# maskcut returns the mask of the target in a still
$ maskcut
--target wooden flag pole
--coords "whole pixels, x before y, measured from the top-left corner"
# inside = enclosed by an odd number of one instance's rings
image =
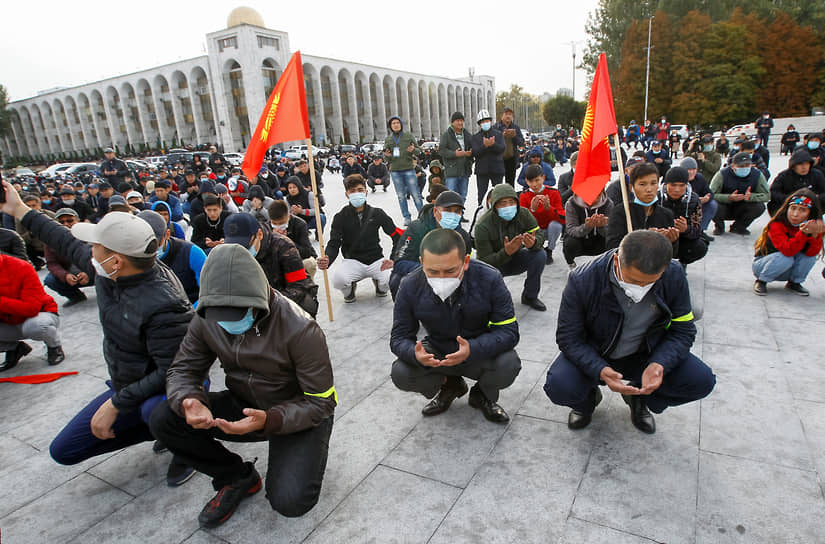
[[[621,186],[621,190],[623,198],[624,209],[626,214],[627,230],[628,234],[633,231],[632,223],[629,204],[627,188],[626,185],[623,161],[621,155],[621,148],[618,133],[614,133],[613,135],[616,148],[616,154],[620,177],[619,180]]]
[[[320,247],[320,257],[323,258],[325,254],[324,240],[320,212],[321,209],[318,194],[316,175],[312,153],[312,143],[310,138],[306,140],[307,150],[307,158],[310,174],[315,209],[316,229]],[[328,270],[322,270],[329,318],[331,323],[333,320],[333,315],[328,274]]]

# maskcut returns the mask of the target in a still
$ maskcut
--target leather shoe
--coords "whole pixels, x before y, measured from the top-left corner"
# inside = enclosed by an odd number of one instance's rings
[[[440,414],[447,410],[455,399],[460,397],[467,393],[468,387],[463,378],[459,377],[448,376],[437,395],[422,409],[423,416],[432,416]]]
[[[0,372],[8,370],[16,366],[20,359],[21,359],[30,353],[32,349],[26,342],[19,341],[13,350],[6,352],[5,361],[0,366]]]
[[[472,408],[480,409],[487,420],[497,423],[507,423],[510,419],[507,413],[496,403],[487,398],[475,384],[470,391],[468,403]]]
[[[575,410],[572,409],[568,417],[568,428],[572,430],[578,430],[586,427],[591,423],[593,411],[586,413]],[[599,405],[603,398],[600,388],[596,387],[594,408]]]
[[[640,395],[621,395],[630,408],[631,414],[631,420],[634,426],[639,430],[647,434],[655,434],[655,420],[647,407],[646,402]]]
[[[526,305],[537,311],[546,311],[547,308],[543,302],[537,298],[528,298],[525,296],[523,294],[521,300],[522,304]]]

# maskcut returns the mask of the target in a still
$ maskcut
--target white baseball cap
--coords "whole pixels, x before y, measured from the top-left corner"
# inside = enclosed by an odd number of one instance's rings
[[[156,256],[156,243],[150,248],[151,242],[156,242],[156,238],[152,227],[144,220],[134,215],[123,212],[109,212],[98,224],[80,223],[74,225],[71,230],[75,238],[87,242],[100,244],[109,250],[123,255],[140,258]]]

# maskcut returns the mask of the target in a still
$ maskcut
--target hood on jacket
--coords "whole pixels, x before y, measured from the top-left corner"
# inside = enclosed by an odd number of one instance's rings
[[[257,197],[263,201],[265,199],[265,195],[262,187],[255,185],[251,185],[248,191],[247,199],[251,201],[253,198]]]
[[[529,160],[530,157],[537,156],[542,157],[542,161],[544,154],[543,149],[539,146],[535,146],[528,152],[527,156]]]
[[[293,184],[297,186],[299,193],[295,197],[300,197],[308,192],[301,181],[298,177],[293,175],[288,177],[284,183],[284,185],[287,189],[289,184]],[[292,195],[287,195],[288,197]]]
[[[157,211],[157,208],[162,206],[165,207],[167,214],[168,212],[169,219],[169,223],[171,223],[171,218],[172,214],[171,212],[171,208],[168,203],[164,201],[158,200],[151,205],[151,210],[153,211]]]
[[[443,174],[444,169],[440,161],[436,159],[431,162],[429,168],[431,173],[434,173],[432,169],[436,168],[440,169],[441,172],[438,173]]]
[[[505,198],[512,198],[516,201],[516,206],[520,207],[518,196],[513,187],[506,183],[500,183],[493,188],[490,201],[490,209],[495,209],[497,202]]]
[[[197,312],[203,318],[206,307],[229,306],[243,308],[256,308],[265,312],[269,311],[270,286],[263,270],[248,250],[239,244],[221,244],[211,251],[201,271],[200,293]],[[244,281],[237,281],[240,277]]]
[[[813,164],[814,160],[808,149],[804,148],[797,149],[793,152],[789,161],[789,169],[796,165],[805,163],[809,163]]]
[[[402,119],[398,116],[393,116],[388,119],[387,124],[387,128],[390,133],[392,133],[391,124],[393,120],[398,119],[401,124],[401,128],[400,132],[403,132],[404,128]]]

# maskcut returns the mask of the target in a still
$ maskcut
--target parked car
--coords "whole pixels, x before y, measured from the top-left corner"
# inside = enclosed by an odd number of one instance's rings
[[[422,143],[421,148],[424,151],[431,151],[437,147],[438,147],[439,143],[440,142],[429,141],[425,141],[427,142]]]
[[[283,156],[289,159],[295,161],[305,157],[305,152],[303,157],[301,151],[297,148],[290,148],[283,153]]]
[[[15,177],[36,177],[35,172],[29,168],[25,167],[19,167],[15,169]]]
[[[241,166],[245,156],[239,153],[231,152],[229,153],[225,153],[224,156],[228,163],[233,166]]]
[[[338,146],[338,151],[340,154],[353,153],[356,151],[356,146],[354,145],[345,144],[343,145]]]
[[[171,166],[179,162],[183,163],[185,165],[191,163],[193,157],[193,153],[188,151],[174,151],[165,155],[165,166]]]
[[[39,176],[40,175],[47,178],[51,178],[56,176],[75,164],[77,164],[73,162],[67,163],[57,163],[39,172]]]
[[[79,175],[97,173],[99,170],[99,165],[96,163],[78,163],[63,171],[68,175]]]
[[[676,130],[677,133],[683,140],[689,138],[689,131],[687,125],[679,124],[671,124],[671,131]]]
[[[154,156],[148,157],[144,160],[152,167],[158,167],[162,166],[165,162],[165,156]]]
[[[743,132],[749,137],[756,135],[756,131],[755,127],[753,123],[748,124],[736,125],[727,130],[726,137],[730,138],[734,138],[739,136]]]
[[[373,143],[369,144],[365,144],[361,146],[361,150],[366,153],[374,154],[375,153],[379,153],[383,152],[383,143]]]
[[[145,169],[149,169],[150,164],[144,161],[136,159],[128,159],[124,161],[129,169],[135,171]]]

